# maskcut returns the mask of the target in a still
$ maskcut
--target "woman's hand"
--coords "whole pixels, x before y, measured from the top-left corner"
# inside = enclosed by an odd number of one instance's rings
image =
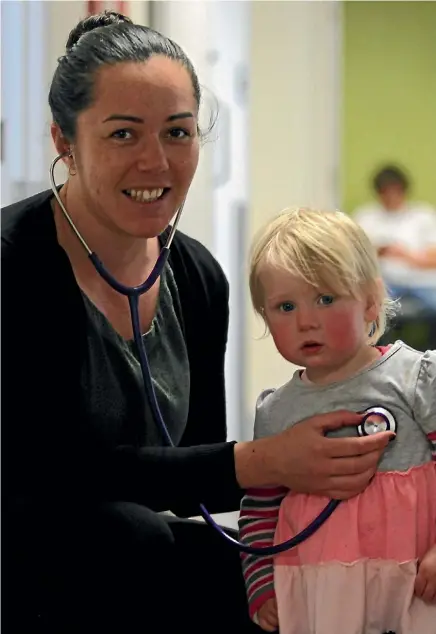
[[[327,496],[334,499],[346,499],[363,491],[373,477],[384,449],[393,435],[390,431],[361,438],[327,438],[325,432],[344,426],[358,425],[361,421],[362,415],[346,411],[338,411],[313,417],[296,425],[274,438],[268,440],[275,441],[276,467],[280,479],[279,483],[295,491]]]
[[[431,604],[436,604],[436,546],[430,549],[419,563],[417,576],[415,582],[415,595],[421,598],[425,602]]]
[[[307,493],[338,499],[348,499],[364,490],[372,478],[384,449],[394,434],[390,432],[382,432],[362,438],[328,438],[324,436],[327,431],[346,426],[355,426],[361,422],[362,415],[342,410],[312,417],[275,436],[235,445],[236,474],[241,488],[281,485],[298,492]]]

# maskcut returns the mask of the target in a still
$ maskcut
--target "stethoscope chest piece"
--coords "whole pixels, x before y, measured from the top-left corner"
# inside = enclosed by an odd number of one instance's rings
[[[395,418],[391,412],[385,408],[377,406],[369,408],[363,412],[364,414],[364,418],[357,428],[358,434],[360,436],[366,436],[385,431],[390,431],[397,432],[397,424]]]

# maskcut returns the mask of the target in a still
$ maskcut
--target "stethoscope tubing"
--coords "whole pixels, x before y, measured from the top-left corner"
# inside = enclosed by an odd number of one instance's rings
[[[162,249],[154,267],[147,279],[141,285],[134,287],[128,287],[117,281],[104,266],[101,261],[88,245],[76,227],[59,194],[54,176],[54,170],[58,161],[70,153],[67,152],[56,157],[51,164],[49,174],[52,191],[65,217],[79,240],[83,246],[96,270],[112,289],[128,297],[134,340],[138,355],[144,387],[155,423],[157,423],[168,446],[175,447],[161,413],[153,383],[149,364],[140,326],[139,307],[139,298],[150,289],[162,273],[168,259],[171,245],[183,210],[183,203],[178,210],[165,245]],[[304,529],[296,535],[282,543],[271,546],[250,546],[242,543],[232,537],[216,522],[203,504],[199,504],[201,515],[207,524],[213,528],[229,543],[240,551],[248,554],[260,556],[272,556],[277,555],[299,545],[311,536],[323,525],[340,503],[340,500],[331,500],[314,520]]]

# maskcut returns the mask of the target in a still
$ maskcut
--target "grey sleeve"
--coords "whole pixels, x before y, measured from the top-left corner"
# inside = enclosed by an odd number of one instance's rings
[[[273,389],[266,389],[259,396],[256,403],[254,431],[254,439],[264,438],[273,434],[273,430],[270,424],[270,417],[268,414],[269,410],[268,403],[269,398],[277,390]]]
[[[421,359],[420,367],[418,371],[414,394],[413,405],[413,411],[415,419],[425,433],[433,443],[436,443],[436,350],[430,350],[425,352]]]

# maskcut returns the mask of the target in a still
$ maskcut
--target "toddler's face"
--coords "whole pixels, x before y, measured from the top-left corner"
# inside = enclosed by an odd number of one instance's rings
[[[368,299],[337,294],[328,288],[318,288],[311,285],[301,278],[293,275],[284,270],[265,267],[260,273],[260,280],[264,295],[264,315],[277,348],[281,355],[293,364],[307,368],[308,376],[318,376],[339,369],[363,349],[368,347],[367,338],[371,322],[377,318],[377,309]]]

